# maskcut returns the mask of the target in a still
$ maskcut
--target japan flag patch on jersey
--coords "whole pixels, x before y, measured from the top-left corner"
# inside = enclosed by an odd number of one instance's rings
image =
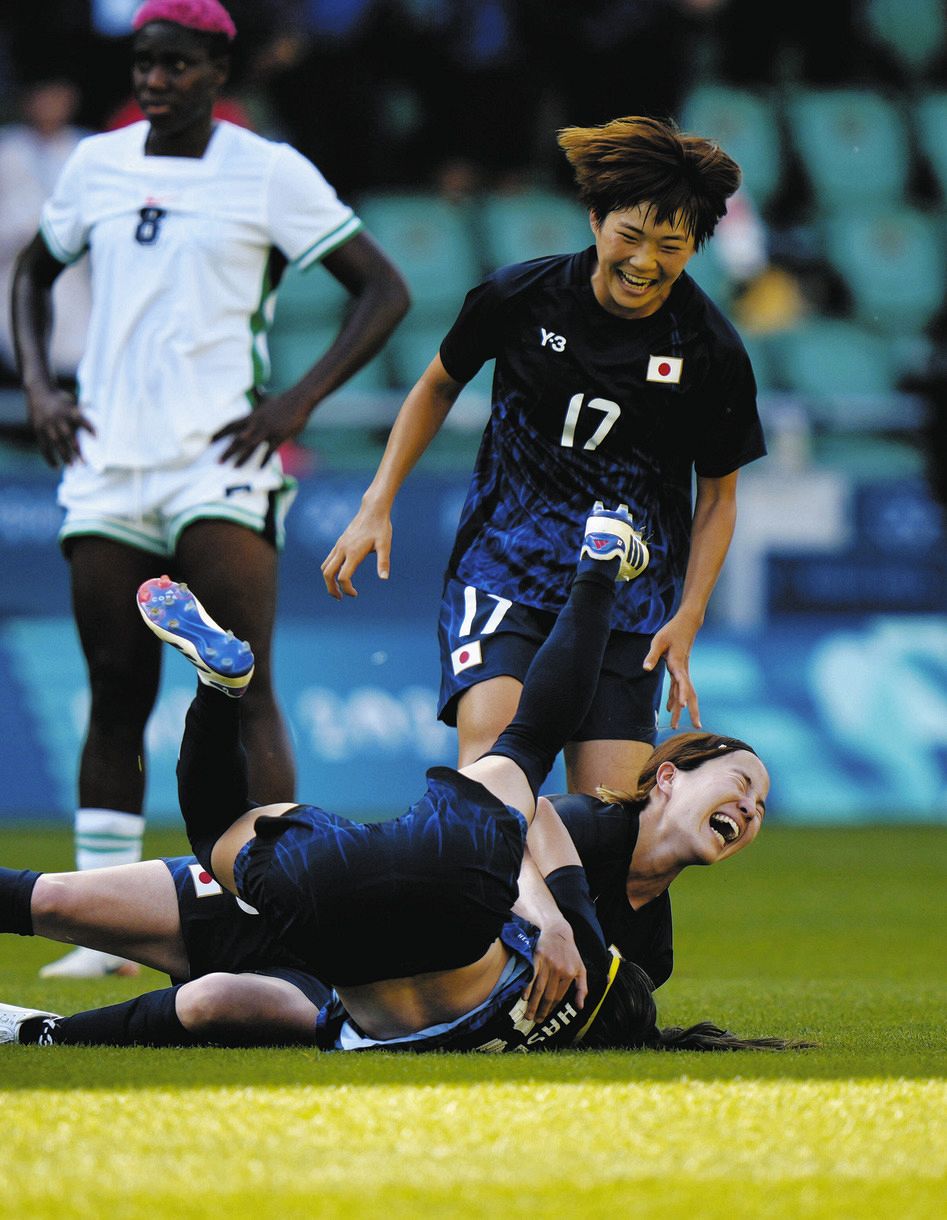
[[[481,641],[475,640],[467,644],[461,646],[451,652],[451,661],[454,675],[458,675],[465,670],[482,663]]]
[[[221,894],[223,891],[221,886],[200,863],[188,865],[197,897],[207,897]]]
[[[681,378],[683,365],[683,358],[670,356],[650,355],[647,373],[647,381],[652,382],[678,384]]]

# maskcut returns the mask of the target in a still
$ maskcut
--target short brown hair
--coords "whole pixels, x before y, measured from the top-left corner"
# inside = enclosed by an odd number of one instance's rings
[[[656,221],[674,223],[679,217],[698,248],[709,238],[726,210],[726,202],[741,184],[741,168],[713,140],[681,132],[672,121],[631,115],[595,127],[567,127],[558,132],[558,142],[573,169],[581,201],[600,223],[611,212],[648,204],[654,208]]]

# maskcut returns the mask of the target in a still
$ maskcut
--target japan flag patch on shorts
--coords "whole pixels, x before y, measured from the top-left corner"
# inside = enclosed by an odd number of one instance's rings
[[[482,663],[481,643],[478,639],[454,649],[451,654],[451,660],[454,676],[458,675],[465,670]]]
[[[683,359],[679,357],[650,355],[647,373],[647,381],[652,382],[657,382],[673,384],[678,384],[681,378],[683,365]]]
[[[223,890],[221,886],[200,863],[187,865],[192,877],[195,892],[198,897],[207,897],[222,894]]]

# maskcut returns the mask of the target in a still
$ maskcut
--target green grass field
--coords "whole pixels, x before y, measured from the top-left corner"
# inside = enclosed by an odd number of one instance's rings
[[[740,1218],[746,1217],[935,1218],[947,1214],[947,1090],[945,1079],[944,885],[947,833],[940,828],[791,829],[769,826],[752,851],[721,868],[687,873],[675,885],[677,968],[657,997],[662,1024],[711,1018],[739,1032],[805,1037],[821,1044],[809,1052],[716,1055],[573,1053],[556,1056],[320,1056],[317,1052],[0,1047],[0,1216],[21,1218],[292,1217],[477,1217],[524,1216]],[[126,998],[143,980],[51,984],[37,980],[36,969],[59,952],[47,942],[5,936],[0,939],[0,999],[66,1012]],[[66,835],[0,833],[0,861],[9,866],[69,867]],[[179,835],[151,834],[150,854],[184,850]]]

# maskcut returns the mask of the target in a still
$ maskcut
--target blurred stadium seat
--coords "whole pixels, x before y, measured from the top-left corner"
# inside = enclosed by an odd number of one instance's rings
[[[942,221],[905,206],[868,216],[840,215],[825,223],[827,255],[851,291],[857,318],[872,327],[892,333],[914,332],[924,328],[944,301],[947,265]]]
[[[768,337],[740,333],[750,359],[759,394],[767,394],[781,388],[778,362],[774,354],[774,340]]]
[[[277,291],[274,327],[287,326],[298,327],[304,324],[321,325],[340,316],[348,299],[348,294],[341,284],[318,263],[302,271],[293,265],[287,266],[279,283]]]
[[[490,269],[535,258],[585,249],[593,240],[587,212],[572,199],[551,192],[536,191],[520,195],[487,197],[482,207],[481,224],[485,250],[485,261]]]
[[[837,398],[885,396],[894,392],[896,375],[892,357],[886,345],[875,335],[850,321],[832,318],[817,318],[780,337],[773,349],[778,355],[782,380],[789,388],[823,407]],[[826,414],[823,410],[815,412],[822,418]]]
[[[732,285],[726,270],[720,258],[718,247],[711,241],[690,259],[687,265],[687,272],[719,307],[726,309]]]
[[[400,269],[408,282],[413,298],[411,317],[452,321],[461,306],[465,293],[481,279],[481,265],[467,218],[461,211],[436,196],[397,194],[364,195],[356,208],[369,231]]]
[[[274,328],[268,339],[272,370],[269,387],[272,392],[280,392],[295,384],[312,366],[321,354],[328,349],[337,332],[337,324],[323,321],[318,324],[303,319],[291,325],[285,316],[282,325]],[[345,384],[345,389],[361,393],[372,393],[389,389],[388,351],[383,351]]]
[[[706,84],[697,88],[685,102],[682,113],[682,126],[685,130],[713,137],[739,164],[743,172],[743,186],[758,207],[764,207],[773,196],[781,180],[783,169],[782,137],[773,106],[762,95],[720,84]]]
[[[898,204],[904,201],[908,181],[910,146],[906,124],[897,105],[878,92],[866,89],[838,89],[820,90],[801,88],[790,93],[786,104],[792,138],[814,192],[816,204],[823,212],[848,211],[856,200],[860,205],[892,203]]]
[[[408,389],[415,383],[437,353],[447,329],[436,322],[430,323],[421,321],[413,322],[410,314],[390,338],[387,349],[391,360],[394,385],[401,389]]]
[[[918,101],[915,112],[916,119],[915,125],[920,146],[938,182],[942,197],[947,201],[947,92],[936,91],[927,94]]]
[[[863,11],[868,29],[910,75],[920,75],[933,63],[943,49],[947,33],[947,10],[942,0],[868,0]]]
[[[388,347],[395,386],[402,390],[408,390],[414,384],[438,352],[447,328],[436,323],[426,324],[420,322],[412,324],[410,318],[396,330],[389,342]],[[465,389],[488,397],[491,391],[494,362],[490,360],[467,385]]]

